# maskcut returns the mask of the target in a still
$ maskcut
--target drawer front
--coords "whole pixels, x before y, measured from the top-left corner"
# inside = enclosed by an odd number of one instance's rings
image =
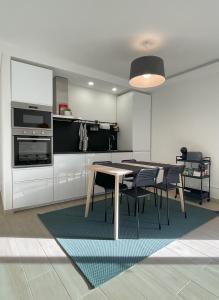
[[[54,200],[57,201],[69,200],[74,199],[78,199],[84,196],[85,196],[86,192],[85,185],[85,176],[81,176],[76,173],[72,175],[67,177],[56,177],[54,180]]]
[[[115,163],[121,163],[122,160],[128,160],[133,158],[133,153],[131,152],[124,152],[120,153],[112,153],[112,162]]]
[[[35,206],[53,202],[53,179],[49,179],[45,180],[46,179],[42,180],[27,181],[15,183],[13,185],[13,208],[21,208]]]
[[[50,167],[41,167],[25,168],[21,168],[13,169],[13,182],[18,182],[36,180],[45,179],[49,178],[53,178],[53,166],[48,166]]]
[[[139,161],[150,161],[150,152],[133,152],[133,158]]]
[[[99,161],[97,162],[102,161],[111,161],[112,159],[112,154],[110,153],[92,153],[90,154],[86,154],[85,165],[88,166],[86,165],[91,165],[94,163],[92,162]]]
[[[54,177],[66,177],[71,176],[76,173],[74,172],[80,173],[84,173],[85,167],[85,155],[83,154],[70,154],[68,155],[54,155]]]

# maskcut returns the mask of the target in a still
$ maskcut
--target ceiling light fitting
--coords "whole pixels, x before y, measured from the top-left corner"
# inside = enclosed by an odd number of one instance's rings
[[[130,77],[129,84],[134,87],[137,88],[150,88],[161,85],[165,82],[165,78],[164,63],[162,58],[155,56],[144,56],[136,59],[132,61],[131,66],[130,73]]]

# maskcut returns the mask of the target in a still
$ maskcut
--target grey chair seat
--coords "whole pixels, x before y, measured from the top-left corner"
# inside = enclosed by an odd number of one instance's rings
[[[115,190],[115,186],[114,185],[112,186],[113,185],[107,186],[107,183],[104,187],[107,193],[108,192],[113,192]],[[119,186],[120,191],[125,190],[128,188],[126,184],[120,183]]]
[[[166,184],[162,182],[160,184],[159,182],[156,186],[157,188],[165,191],[168,190],[173,190],[177,188],[177,185],[176,184],[172,184],[170,183]]]
[[[128,189],[123,191],[122,193],[130,197],[134,198],[136,197],[136,193],[138,198],[144,197],[150,194],[154,194],[153,193],[143,188],[139,187],[138,188],[134,188]]]

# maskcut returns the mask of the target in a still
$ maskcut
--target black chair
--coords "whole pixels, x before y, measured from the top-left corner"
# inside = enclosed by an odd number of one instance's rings
[[[122,182],[126,181],[129,182],[133,182],[133,175],[128,174],[123,176],[123,181]],[[130,159],[128,160],[123,160],[120,162],[125,163],[134,163],[138,162],[134,159]]]
[[[165,191],[166,193],[167,209],[167,222],[168,226],[170,224],[169,211],[169,191],[172,190],[178,190],[180,187],[183,191],[183,185],[181,186],[177,185],[180,183],[180,175],[181,177],[184,170],[184,166],[171,166],[164,171],[163,182],[157,184],[157,189],[161,190],[160,195],[160,208],[162,208],[163,193],[162,192]],[[185,212],[185,218],[187,217],[186,210]],[[185,202],[184,205],[185,207]]]
[[[113,204],[114,195],[115,183],[115,177],[111,175],[99,172],[96,172],[93,186],[92,203],[91,208],[93,212],[94,204],[94,197],[95,185],[102,187],[104,189],[105,199],[104,197],[105,205],[105,222],[107,222],[107,193],[111,193],[112,195],[112,206]],[[94,165],[98,165],[96,164],[102,165],[102,164],[111,166],[110,165],[113,163],[110,161],[100,161],[96,162],[93,162]],[[125,189],[128,187],[124,184],[120,184],[119,188],[121,189],[119,190]],[[114,218],[114,213],[113,215],[113,220]]]
[[[156,181],[158,174],[159,170],[158,168],[154,168],[152,169],[141,169],[134,177],[133,183],[133,187],[130,189],[124,190],[123,189],[122,194],[126,195],[127,202],[128,206],[128,214],[130,215],[129,197],[134,198],[135,200],[135,207],[137,223],[137,235],[139,239],[139,206],[139,200],[140,198],[144,198],[144,202],[147,196],[153,194],[156,202],[156,197],[157,193],[156,188]],[[161,229],[160,218],[160,207],[161,206],[157,205],[158,225],[159,230]],[[152,192],[146,189],[146,188],[150,188],[148,187],[154,187],[154,192]]]

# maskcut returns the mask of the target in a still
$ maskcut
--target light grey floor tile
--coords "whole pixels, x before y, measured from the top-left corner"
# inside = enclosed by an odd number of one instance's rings
[[[193,282],[191,282],[187,285],[186,285],[178,295],[181,299],[188,300],[218,300],[219,298],[214,295],[205,289]]]
[[[55,300],[67,300],[71,299],[56,273],[53,271],[49,271],[49,272],[42,275],[29,281],[29,285],[34,299],[39,300],[44,300],[48,299]]]

